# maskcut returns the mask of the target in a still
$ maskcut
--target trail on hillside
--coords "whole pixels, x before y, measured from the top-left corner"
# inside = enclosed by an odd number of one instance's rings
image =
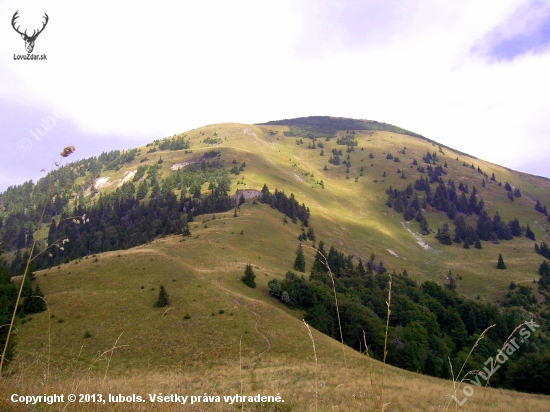
[[[242,306],[248,311],[254,314],[256,317],[255,329],[258,334],[263,337],[263,338],[267,343],[267,348],[262,351],[258,356],[260,356],[271,349],[272,345],[268,338],[261,332],[259,331],[258,326],[258,325],[261,319],[261,315],[248,308],[249,305],[256,303],[257,302],[251,302],[243,306],[240,301],[238,298],[234,301],[240,306]]]
[[[210,254],[216,261],[217,259],[214,255],[214,250],[210,243],[208,238],[205,238],[206,241],[210,249]]]
[[[260,314],[250,309],[249,306],[260,302],[254,300],[244,305],[241,303],[241,299],[245,299],[245,297],[224,287],[221,283],[224,277],[222,273],[219,279],[216,281],[217,287],[234,296],[236,296],[235,301],[238,305],[243,307],[246,310],[252,313],[256,316],[256,322],[254,326],[255,330],[266,342],[268,346],[257,356],[260,356],[269,351],[272,347],[272,343],[258,328],[261,318]],[[191,266],[180,258],[176,256],[171,256],[159,250],[150,248],[134,250],[133,252],[148,252],[157,255],[163,256],[170,259],[174,259],[179,263],[188,268],[194,271],[201,272],[214,272],[211,270],[201,270]],[[206,241],[211,250],[210,253],[215,260],[218,260],[214,253],[213,248],[208,239],[206,237]]]

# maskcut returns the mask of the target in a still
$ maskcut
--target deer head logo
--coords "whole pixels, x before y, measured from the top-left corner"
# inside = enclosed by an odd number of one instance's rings
[[[15,28],[16,20],[19,17],[17,12],[13,15],[12,22],[12,26],[17,33],[19,33],[25,42],[26,51],[30,54],[33,51],[35,42],[39,34],[43,31],[47,24],[49,20],[48,14],[44,13],[45,22],[44,22],[42,27],[39,31],[34,30],[31,36],[27,35],[27,30],[24,32],[19,31],[19,26]]]

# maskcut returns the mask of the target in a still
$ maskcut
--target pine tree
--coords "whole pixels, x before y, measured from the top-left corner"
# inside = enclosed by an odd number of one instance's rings
[[[457,287],[455,278],[453,276],[451,271],[450,269],[446,277],[448,282],[449,283],[445,284],[445,287],[452,291],[454,291],[456,288]]]
[[[242,282],[246,284],[248,286],[252,288],[256,287],[255,279],[256,275],[255,275],[251,265],[247,264],[244,274],[241,278]]]
[[[148,185],[146,180],[144,180],[139,184],[138,188],[136,198],[137,196],[137,200],[141,200],[145,198],[147,196],[148,190]]]
[[[310,241],[314,241],[316,240],[316,236],[313,227],[310,226],[307,232],[307,239],[312,240]]]
[[[503,259],[502,254],[499,253],[498,261],[497,265],[497,269],[505,269],[507,268],[505,264]]]
[[[480,237],[476,235],[475,246],[473,246],[477,249],[482,249],[482,245],[480,239],[478,238]]]
[[[154,306],[157,307],[165,307],[169,305],[170,304],[169,297],[163,285],[160,285],[159,294]]]
[[[11,314],[13,310],[17,296],[17,292],[15,284],[11,280],[8,269],[5,265],[5,261],[3,258],[4,251],[3,247],[3,243],[0,242],[0,325],[9,325],[11,321]],[[4,359],[6,363],[12,360],[14,353],[16,343],[16,339],[12,337],[9,342],[5,358]],[[6,342],[9,327],[0,327],[0,350],[2,350]]]
[[[436,237],[440,242],[441,243],[447,245],[451,245],[452,241],[451,236],[449,232],[449,227],[447,223],[444,223],[442,229],[438,228],[438,232],[436,236]]]
[[[16,248],[18,249],[22,249],[26,247],[26,231],[24,227],[22,225],[17,236],[16,244]]]
[[[300,272],[305,272],[306,261],[303,253],[303,249],[301,244],[299,244],[296,251],[296,257],[294,263],[294,270],[296,270]]]
[[[363,264],[363,263],[362,259],[359,259],[359,264],[358,262],[357,270],[361,277],[362,277],[366,276],[367,272]]]
[[[527,225],[525,235],[528,239],[535,240],[535,236],[534,232],[530,229],[529,225]]]
[[[29,228],[27,232],[26,247],[31,247],[34,242],[34,234],[32,228]]]
[[[23,314],[31,314],[43,312],[47,309],[46,303],[44,299],[44,296],[38,284],[34,292],[33,292],[31,288],[27,295],[23,304]]]
[[[29,267],[29,270],[27,276],[25,277],[25,281],[22,288],[22,292],[21,292],[23,297],[29,297],[33,294],[32,287],[32,285],[33,275]],[[26,257],[27,257],[28,260],[28,254]],[[20,274],[23,275],[23,273]]]
[[[182,236],[186,237],[191,236],[191,230],[189,230],[189,223],[186,222],[183,227],[182,231],[181,232]]]
[[[540,265],[539,269],[539,273],[541,277],[539,281],[540,289],[545,289],[549,287],[550,285],[550,266],[545,259],[541,265]]]

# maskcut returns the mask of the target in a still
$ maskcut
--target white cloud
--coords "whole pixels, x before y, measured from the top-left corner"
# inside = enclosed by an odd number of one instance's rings
[[[62,107],[85,130],[96,133],[167,135],[208,124],[228,121],[257,122],[308,115],[330,115],[372,119],[398,125],[490,161],[514,166],[517,159],[541,156],[539,130],[548,130],[550,114],[544,98],[550,90],[547,74],[550,64],[548,55],[530,56],[505,64],[490,64],[469,52],[474,44],[505,20],[522,4],[518,0],[449,2],[445,0],[319,2],[287,0],[269,3],[249,1],[161,2],[116,3],[101,1],[83,4],[54,1],[28,4],[27,13],[48,12],[51,22],[36,42],[35,53],[48,53],[48,62],[24,62],[10,60],[14,52],[23,53],[23,42],[7,24],[0,27],[0,69],[17,74],[22,97],[49,101],[53,107]],[[0,3],[0,14],[5,22],[20,5],[13,0]],[[6,86],[0,86],[0,95],[7,96]]]

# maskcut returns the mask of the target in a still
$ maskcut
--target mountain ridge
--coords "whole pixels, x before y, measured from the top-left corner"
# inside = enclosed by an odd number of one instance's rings
[[[524,314],[529,306],[538,317],[546,313],[545,292],[532,283],[544,258],[532,250],[535,242],[522,234],[509,240],[484,241],[482,249],[464,249],[461,243],[442,244],[436,237],[438,229],[454,221],[430,202],[422,212],[431,231],[422,235],[420,222],[405,217],[393,200],[390,208],[388,188],[400,191],[413,190],[406,207],[417,192],[420,203],[429,198],[425,190],[413,189],[416,180],[427,180],[433,193],[453,179],[458,195],[476,190],[491,215],[498,212],[504,223],[518,218],[521,225],[530,225],[538,243],[548,238],[545,214],[535,209],[536,199],[543,205],[550,204],[550,184],[542,179],[503,168],[482,160],[447,154],[445,148],[429,141],[384,130],[338,130],[333,137],[288,136],[289,126],[280,124],[256,125],[228,123],[210,125],[155,141],[141,147],[122,152],[116,151],[63,165],[50,172],[53,194],[46,226],[32,233],[42,251],[58,237],[72,241],[44,255],[37,281],[57,315],[69,320],[67,332],[77,341],[81,329],[99,324],[100,318],[90,315],[109,292],[150,319],[147,300],[161,281],[175,298],[175,310],[161,317],[177,323],[186,311],[204,338],[208,334],[207,319],[225,320],[223,312],[249,311],[231,304],[233,298],[223,298],[224,307],[217,307],[215,301],[199,302],[210,293],[217,295],[219,287],[262,302],[267,309],[272,305],[295,317],[309,308],[292,308],[270,295],[269,280],[276,279],[289,289],[301,283],[285,273],[292,270],[296,246],[303,242],[308,274],[321,240],[328,248],[335,247],[334,261],[350,259],[356,269],[360,257],[366,268],[370,260],[374,278],[383,285],[388,275],[413,281],[446,289],[451,270],[458,294],[485,306],[491,302]],[[25,246],[29,239],[28,230],[48,187],[48,180],[11,190],[3,199],[1,235],[16,243],[23,225]],[[166,227],[161,212],[154,230],[146,226],[147,237],[138,241],[143,245],[125,249],[116,245],[117,231],[132,227],[126,218],[132,210],[150,213],[167,206]],[[21,350],[35,353],[33,334],[44,329],[47,319],[41,313],[23,327]],[[249,200],[235,208],[233,196],[239,190],[263,190],[265,185],[273,196],[280,192],[278,200]],[[189,209],[205,207],[216,193],[219,199],[231,198],[231,206],[222,210],[212,210],[189,219]],[[265,336],[288,357],[289,345],[277,339],[277,323],[282,319],[276,316],[270,320],[272,327]],[[246,264],[251,263],[256,273],[257,289],[249,289],[239,281]],[[98,316],[114,316],[135,334],[139,332],[127,321],[110,306]],[[79,250],[79,239],[92,233],[97,242],[92,249]],[[466,209],[458,214],[475,227],[479,215]],[[85,213],[92,222],[78,225],[65,218]],[[232,329],[216,323],[232,339],[227,351],[240,341]],[[342,271],[340,285],[355,281],[355,271]],[[496,270],[497,254],[502,254],[509,270]],[[293,224],[294,210],[303,205],[308,211],[306,226],[303,209]],[[70,307],[83,307],[80,318],[71,316]],[[176,260],[185,263],[181,280],[177,275]],[[90,304],[78,292],[79,287],[87,288]],[[132,337],[133,358],[138,357],[137,341]],[[106,337],[95,340],[95,350],[108,341]],[[14,246],[7,256],[11,263],[17,258]],[[104,230],[92,232],[99,221],[106,225]],[[202,346],[201,340],[194,340],[190,351]],[[65,304],[60,299],[64,293],[72,296]],[[262,346],[263,338],[246,349]],[[430,246],[430,250],[417,243],[418,238]],[[510,290],[512,282],[524,288]],[[187,223],[191,236],[182,233]],[[109,326],[109,339],[117,333]],[[108,184],[96,187],[99,178]],[[517,188],[522,196],[516,197],[512,188]],[[319,129],[309,129],[306,133],[320,133]],[[5,237],[9,222],[12,232]],[[186,287],[193,280],[193,290]],[[175,349],[179,356],[189,356]],[[298,203],[290,206],[291,197]],[[269,319],[265,311],[261,319]]]

